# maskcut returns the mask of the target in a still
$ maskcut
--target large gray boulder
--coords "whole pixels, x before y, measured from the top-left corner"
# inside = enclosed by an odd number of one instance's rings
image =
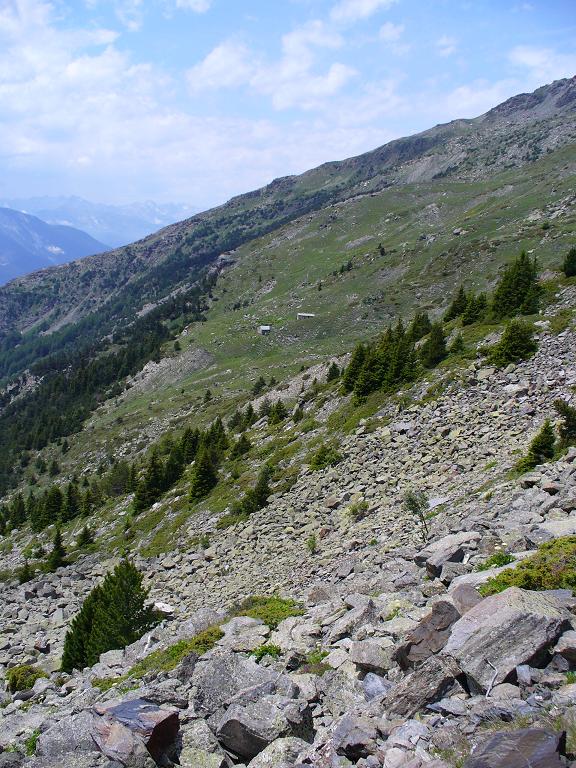
[[[415,556],[414,561],[420,566],[425,566],[429,576],[433,578],[440,576],[443,565],[448,562],[462,562],[466,551],[475,549],[481,537],[480,533],[476,531],[469,531],[450,534],[428,545]]]
[[[212,715],[221,708],[231,703],[239,697],[244,701],[275,693],[279,693],[293,698],[297,693],[297,688],[287,676],[276,673],[239,654],[228,653],[199,661],[194,670],[191,680],[193,686],[191,700],[197,713],[205,717]]]
[[[275,695],[265,695],[255,701],[244,704],[232,704],[226,711],[217,730],[217,737],[226,749],[242,758],[250,760],[278,738],[285,736],[294,736],[309,741],[313,740],[312,714],[308,702]]]
[[[181,728],[180,735],[182,747],[179,757],[179,763],[182,768],[224,768],[227,764],[225,755],[218,742],[205,720],[199,719],[186,724]]]
[[[559,759],[565,752],[565,734],[536,728],[496,733],[478,746],[464,764],[464,768],[533,768],[561,768],[566,764]]]
[[[297,756],[311,745],[305,741],[296,737],[283,737],[276,740],[270,744],[252,760],[250,762],[248,768],[278,768],[284,764],[292,765],[296,762]]]
[[[443,653],[454,659],[466,675],[471,689],[483,693],[490,686],[506,681],[518,665],[529,664],[535,667],[564,631],[570,628],[570,614],[549,598],[539,593],[512,587],[499,594],[488,597],[469,611],[453,625],[450,636]]]
[[[438,702],[457,686],[456,679],[462,674],[458,665],[451,657],[432,656],[426,660],[414,671],[409,674],[385,697],[384,702],[386,711],[390,716],[411,717],[431,704]]]
[[[40,735],[36,748],[36,756],[41,757],[55,757],[88,751],[94,751],[95,747],[92,735],[94,726],[95,716],[90,711],[83,711],[77,714],[63,718]]]
[[[354,641],[350,647],[349,658],[358,668],[365,671],[378,672],[383,673],[390,669],[393,664],[393,659],[394,643],[390,638],[375,638],[359,641]]]

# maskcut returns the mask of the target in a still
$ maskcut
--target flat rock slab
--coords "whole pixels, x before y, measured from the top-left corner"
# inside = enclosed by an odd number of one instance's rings
[[[464,768],[528,768],[562,768],[565,764],[560,758],[565,748],[565,735],[541,729],[522,729],[517,731],[497,733],[478,746],[472,755],[464,764]]]
[[[453,658],[465,674],[472,689],[483,693],[491,685],[505,682],[518,665],[537,663],[555,643],[561,634],[571,627],[569,613],[558,607],[557,603],[540,593],[512,587],[499,594],[488,597],[469,611],[453,625],[450,636],[443,653]]]

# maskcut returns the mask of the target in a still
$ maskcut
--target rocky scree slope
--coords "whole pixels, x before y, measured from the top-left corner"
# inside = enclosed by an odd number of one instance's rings
[[[179,764],[186,766],[349,766],[399,768],[466,766],[565,765],[576,744],[560,736],[565,730],[573,739],[576,691],[568,673],[576,666],[576,633],[572,630],[576,603],[570,591],[535,592],[513,588],[483,600],[476,588],[501,569],[476,570],[493,552],[506,551],[520,562],[543,542],[576,534],[576,450],[515,480],[506,475],[559,396],[569,400],[576,381],[575,326],[555,335],[543,318],[538,351],[533,359],[500,371],[475,362],[455,376],[412,388],[412,405],[391,404],[342,442],[343,463],[322,473],[303,468],[295,486],[253,515],[246,526],[214,532],[215,518],[206,514],[193,533],[213,531],[209,549],[192,551],[185,543],[169,557],[136,560],[147,574],[153,600],[164,602],[165,622],[131,647],[103,654],[97,666],[65,677],[56,671],[65,627],[90,589],[111,564],[85,560],[24,586],[10,585],[3,592],[1,664],[5,670],[21,662],[39,663],[51,674],[28,692],[2,695],[0,742],[0,766],[143,766]],[[276,591],[301,601],[303,611],[274,627],[245,616],[230,618],[231,604],[250,594]],[[219,623],[223,637],[204,655],[189,655],[172,669],[152,665],[142,677],[125,678],[136,662]],[[431,535],[425,543],[414,520],[403,511],[401,497],[407,486],[425,490],[432,502]],[[555,310],[574,306],[574,288],[561,291]],[[264,645],[275,646],[258,664],[250,654]],[[105,691],[91,685],[104,677],[112,687]],[[367,504],[358,518],[350,505],[363,501]],[[25,744],[34,746],[34,757],[17,751]],[[313,535],[318,549],[312,554],[305,544]]]

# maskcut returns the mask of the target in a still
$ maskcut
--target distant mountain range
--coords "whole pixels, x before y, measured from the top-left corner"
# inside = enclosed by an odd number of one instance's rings
[[[50,266],[66,263],[79,258],[108,250],[108,246],[80,230],[69,226],[48,224],[35,216],[30,215],[8,208],[0,208],[0,285],[16,277]]]
[[[117,206],[90,202],[77,196],[61,197],[52,197],[47,196],[22,199],[0,200],[0,204],[13,209],[36,216],[49,224],[70,226],[82,230],[97,240],[111,247],[117,247],[139,240],[163,227],[191,216],[198,210],[189,206],[177,204],[158,204],[150,201]]]

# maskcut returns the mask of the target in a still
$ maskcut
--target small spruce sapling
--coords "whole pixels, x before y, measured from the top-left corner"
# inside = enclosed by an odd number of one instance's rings
[[[423,542],[427,542],[429,535],[429,528],[427,520],[427,515],[429,507],[429,503],[426,494],[422,491],[409,489],[405,494],[403,499],[406,510],[416,518],[420,526],[420,531]]]
[[[554,458],[556,440],[553,427],[549,419],[546,419],[541,429],[530,443],[527,455],[520,460],[517,465],[517,469],[522,472],[531,470],[538,465],[546,462]]]

